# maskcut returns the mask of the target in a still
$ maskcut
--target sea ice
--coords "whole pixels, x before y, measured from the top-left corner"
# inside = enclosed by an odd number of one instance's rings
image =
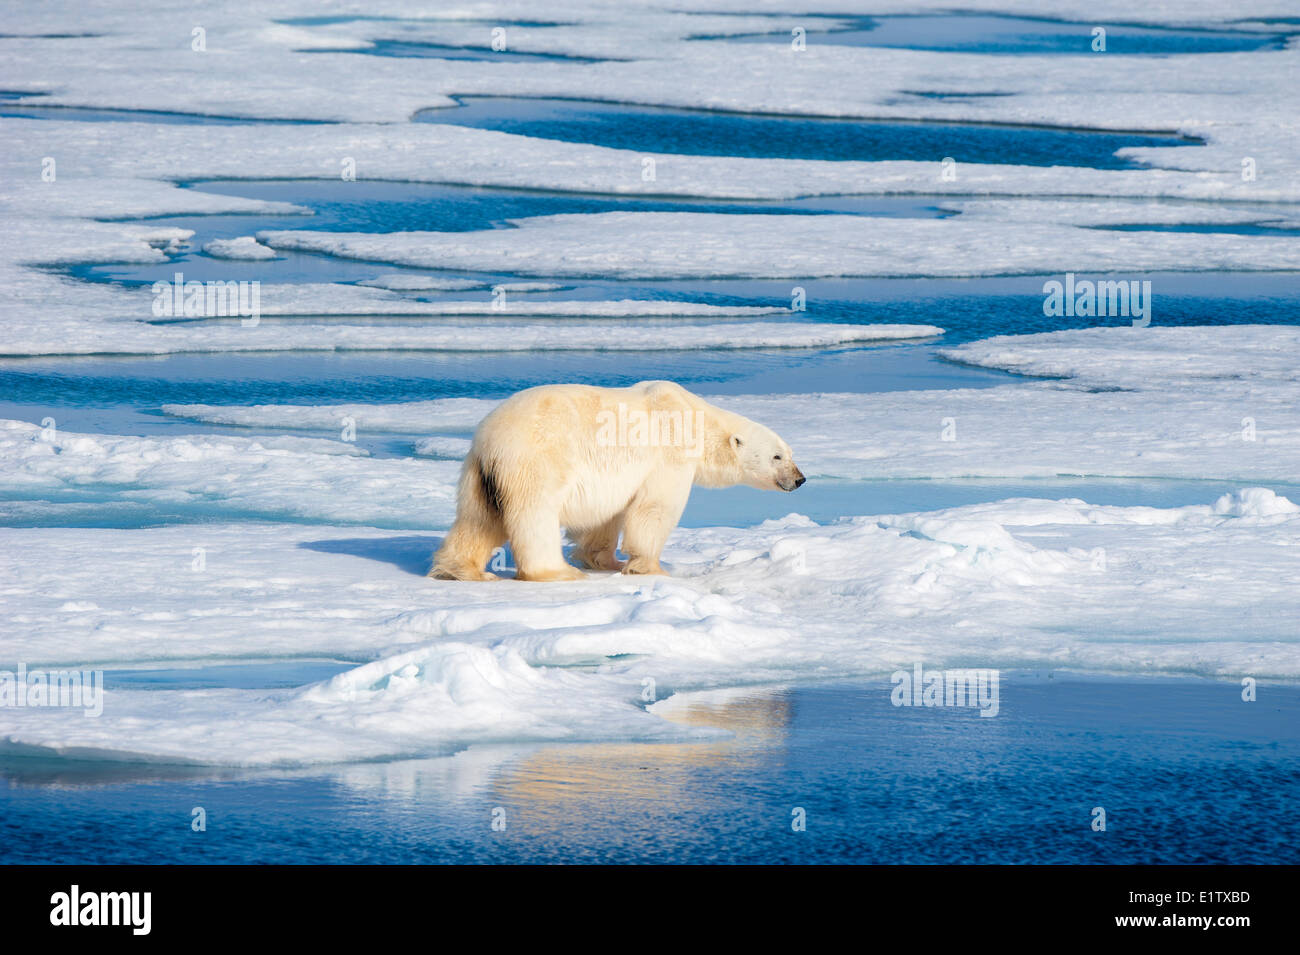
[[[102,716],[90,720],[74,709],[0,707],[0,746],[12,753],[244,765],[286,765],[431,755],[473,743],[518,740],[681,739],[684,730],[643,709],[646,686],[658,696],[686,689],[882,674],[921,660],[928,667],[1061,668],[1119,673],[1296,679],[1300,674],[1294,621],[1300,613],[1300,508],[1264,489],[1247,489],[1231,503],[1167,509],[1092,506],[1082,501],[1014,500],[923,514],[862,517],[823,527],[796,516],[750,528],[678,529],[665,556],[675,578],[647,580],[600,574],[573,585],[440,583],[421,576],[439,536],[394,536],[392,531],[248,523],[110,530],[60,529],[4,530],[0,562],[7,585],[0,595],[7,658],[35,668],[128,666],[321,656],[356,661],[357,668],[298,690],[126,690],[108,685]]]

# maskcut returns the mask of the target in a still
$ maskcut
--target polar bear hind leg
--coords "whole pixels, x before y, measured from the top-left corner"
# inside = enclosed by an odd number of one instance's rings
[[[506,532],[499,505],[499,494],[492,480],[484,473],[476,456],[471,455],[466,461],[460,480],[459,505],[455,521],[435,556],[428,576],[436,579],[474,581],[498,580],[497,576],[486,571],[485,567],[495,550],[506,542]]]
[[[555,480],[556,468],[545,457],[514,464],[511,483],[502,486],[503,520],[506,534],[511,544],[517,568],[516,579],[526,581],[568,581],[585,580],[586,574],[564,561],[563,536],[559,514],[569,489]]]
[[[573,581],[585,579],[586,574],[564,561],[562,548],[563,538],[560,526],[558,509],[534,503],[524,503],[509,508],[506,517],[506,527],[518,569],[515,579],[527,581]]]
[[[595,528],[574,534],[577,545],[570,555],[572,559],[591,570],[606,571],[620,571],[624,569],[624,563],[617,558],[618,543],[625,516],[621,513]]]

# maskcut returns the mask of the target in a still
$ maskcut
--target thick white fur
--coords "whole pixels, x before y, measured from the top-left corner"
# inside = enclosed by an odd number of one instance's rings
[[[663,574],[659,559],[665,542],[680,519],[692,486],[721,487],[744,484],[762,489],[793,490],[805,481],[786,443],[771,430],[744,417],[713,406],[673,382],[658,381],[617,389],[568,384],[541,386],[516,393],[480,422],[460,477],[457,517],[428,573],[435,578],[461,580],[496,580],[484,569],[493,551],[510,540],[520,580],[581,580],[585,575],[563,559],[563,527],[577,544],[572,557],[587,568],[637,574]],[[640,440],[608,441],[611,416],[638,412],[689,416],[697,431],[692,440],[653,444]],[[621,534],[626,565],[616,557]]]

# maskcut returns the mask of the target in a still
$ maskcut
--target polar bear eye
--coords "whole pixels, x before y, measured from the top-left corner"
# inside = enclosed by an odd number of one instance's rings
[[[782,460],[782,455],[778,454],[774,456],[773,460],[779,461]]]

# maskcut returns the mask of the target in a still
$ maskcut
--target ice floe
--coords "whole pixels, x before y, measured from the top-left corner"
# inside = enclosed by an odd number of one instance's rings
[[[454,511],[454,485],[458,463],[396,458],[369,460],[352,442],[288,437],[260,439],[210,435],[164,438],[77,434],[17,421],[0,421],[0,483],[12,493],[32,495],[112,490],[116,501],[162,503],[173,507],[210,508],[247,517],[381,523],[403,509],[416,521],[438,522]],[[339,421],[340,436],[347,423]]]
[[[359,281],[357,285],[381,288],[396,291],[456,291],[488,288],[488,282],[470,279],[447,278],[408,273],[388,273],[374,278]]]
[[[253,236],[243,236],[232,239],[221,239],[208,242],[202,247],[205,253],[216,258],[239,260],[263,260],[275,258],[276,254],[274,250],[261,244]]]
[[[1290,237],[1165,232],[1131,233],[1100,230],[1023,217],[1002,218],[991,213],[969,219],[912,219],[822,215],[757,216],[697,213],[611,213],[545,216],[516,221],[514,229],[459,233],[419,232],[384,234],[260,231],[259,240],[276,249],[316,252],[415,267],[449,268],[558,276],[594,276],[626,278],[715,277],[959,276],[1054,273],[1070,271],[1179,271],[1195,261],[1199,270],[1293,270],[1297,265],[1297,243]]]
[[[0,558],[6,658],[35,667],[111,667],[147,661],[210,662],[273,657],[336,657],[358,666],[322,683],[285,691],[114,689],[110,677],[102,717],[88,720],[78,709],[0,707],[0,741],[12,753],[251,765],[314,763],[436,754],[475,742],[514,740],[681,739],[682,727],[662,723],[643,703],[685,689],[887,673],[900,666],[1048,667],[1123,673],[1300,678],[1294,620],[1300,611],[1300,508],[1264,489],[1250,489],[1225,502],[1170,509],[1091,506],[1080,500],[1014,500],[923,514],[855,518],[824,527],[796,516],[750,528],[679,529],[665,554],[673,579],[643,580],[600,574],[581,584],[448,584],[420,576],[439,535],[397,537],[379,530],[247,524],[107,530],[64,529],[8,530]]]

